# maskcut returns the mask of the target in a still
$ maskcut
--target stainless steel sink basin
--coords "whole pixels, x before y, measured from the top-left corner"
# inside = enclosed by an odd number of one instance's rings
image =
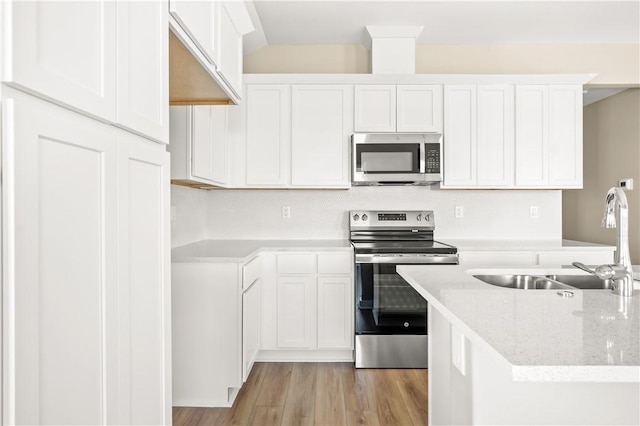
[[[515,275],[502,274],[498,275],[472,275],[476,278],[486,283],[497,286],[508,288],[532,290],[557,289],[574,289],[575,287],[557,281],[544,276],[520,275]]]
[[[569,285],[576,288],[585,290],[594,289],[600,290],[605,289],[612,290],[612,280],[603,280],[596,276],[590,275],[547,275],[547,278]]]

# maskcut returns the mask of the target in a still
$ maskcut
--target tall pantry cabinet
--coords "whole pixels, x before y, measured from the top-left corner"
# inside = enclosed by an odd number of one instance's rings
[[[2,166],[2,423],[8,424],[171,424],[169,173],[165,144],[168,140],[168,31],[166,2],[46,2],[4,2],[0,3],[2,69],[0,74]]]

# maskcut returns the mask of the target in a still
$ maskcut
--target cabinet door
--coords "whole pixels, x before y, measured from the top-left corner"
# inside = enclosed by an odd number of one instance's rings
[[[118,417],[117,396],[119,389],[117,370],[117,253],[116,145],[113,128],[20,92],[5,90],[2,108],[2,146],[3,270],[3,296],[5,308],[3,319],[3,417],[6,424],[89,424],[122,423]]]
[[[247,87],[246,112],[246,133],[246,152],[247,185],[285,185],[289,180],[288,165],[290,158],[289,149],[291,141],[291,98],[290,85],[253,85]]]
[[[548,155],[549,165],[548,169],[549,175],[549,185],[553,187],[568,187],[581,188],[583,172],[582,162],[583,153],[582,114],[583,110],[582,103],[582,86],[578,85],[554,86],[549,88],[549,136]]]
[[[69,1],[14,1],[9,9],[12,26],[7,40],[11,45],[11,56],[6,58],[5,79],[15,85],[54,101],[109,121],[115,121],[116,115],[116,2],[104,0],[83,2]]]
[[[548,101],[549,91],[547,85],[518,85],[516,89],[515,107],[516,111],[515,152],[516,185],[521,187],[532,186],[546,186],[548,182],[548,165],[549,115]]]
[[[242,342],[243,346],[242,353],[242,367],[243,383],[247,380],[259,351],[260,343],[260,323],[261,309],[260,311],[261,289],[260,281],[259,279],[252,284],[252,286],[243,293],[243,301],[242,312],[243,316],[242,331]]]
[[[352,290],[354,285],[353,280],[350,276],[337,276],[333,277],[319,276],[318,281],[318,348],[349,349],[353,348],[354,334],[353,321],[354,311],[353,294]]]
[[[277,327],[278,331],[277,342],[279,348],[311,348],[316,347],[317,306],[316,285],[314,276],[279,276],[277,284]]]
[[[442,132],[443,126],[443,93],[442,86],[438,85],[398,85],[397,90],[397,132]]]
[[[168,144],[169,131],[168,102],[168,44],[167,1],[144,2],[138,1],[123,2],[117,2],[117,123],[142,135]]]
[[[223,78],[236,93],[238,96],[242,96],[242,67],[243,59],[242,54],[243,50],[242,43],[242,35],[238,33],[234,25],[226,4],[221,3],[219,7],[219,22],[218,20],[219,30],[218,34],[219,42],[219,59],[218,70]]]
[[[396,85],[355,85],[355,107],[354,130],[357,132],[396,132]]]
[[[169,0],[169,12],[187,34],[192,40],[196,46],[211,64],[216,65],[217,53],[215,49],[215,16],[217,7],[216,2],[210,1]]]
[[[349,147],[350,137],[353,131],[352,115],[353,107],[353,87],[346,85],[329,85],[315,86],[296,85],[292,90],[292,172],[291,181],[293,186],[346,187],[350,187],[349,166]]]
[[[169,156],[163,146],[123,131],[118,131],[118,306],[117,313],[118,326],[119,410],[120,424],[167,424],[171,422],[171,367],[170,363],[171,345],[170,281],[169,174]]]
[[[192,146],[191,153],[192,175],[207,182],[218,184],[228,184],[227,126],[227,108],[222,106],[192,106]]]
[[[513,86],[501,85],[499,86],[477,86],[477,159],[476,163],[477,179],[477,185],[482,186],[500,187],[514,185],[513,166],[514,131],[513,127],[514,115],[514,93]]]
[[[476,130],[477,107],[475,86],[445,86],[444,103],[444,141],[443,145],[444,167],[444,186],[472,186],[476,184],[477,135]]]

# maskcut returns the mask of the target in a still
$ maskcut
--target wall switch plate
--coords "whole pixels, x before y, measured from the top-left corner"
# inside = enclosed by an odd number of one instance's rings
[[[535,219],[536,219],[539,217],[538,206],[530,206],[530,218]]]
[[[455,206],[454,211],[455,218],[463,218],[464,216],[464,207],[462,206]]]
[[[291,213],[290,206],[282,206],[282,208],[281,215],[282,219],[288,219],[291,217]]]
[[[633,190],[633,180],[632,178],[629,178],[625,179],[621,179],[619,182],[619,187],[625,190]]]

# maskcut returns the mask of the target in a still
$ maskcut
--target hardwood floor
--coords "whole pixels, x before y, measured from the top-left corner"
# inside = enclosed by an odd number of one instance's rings
[[[238,396],[232,408],[195,408],[177,407],[173,409],[173,421],[174,425],[366,425],[427,425],[427,370],[393,369],[354,369],[352,363],[257,363]]]

